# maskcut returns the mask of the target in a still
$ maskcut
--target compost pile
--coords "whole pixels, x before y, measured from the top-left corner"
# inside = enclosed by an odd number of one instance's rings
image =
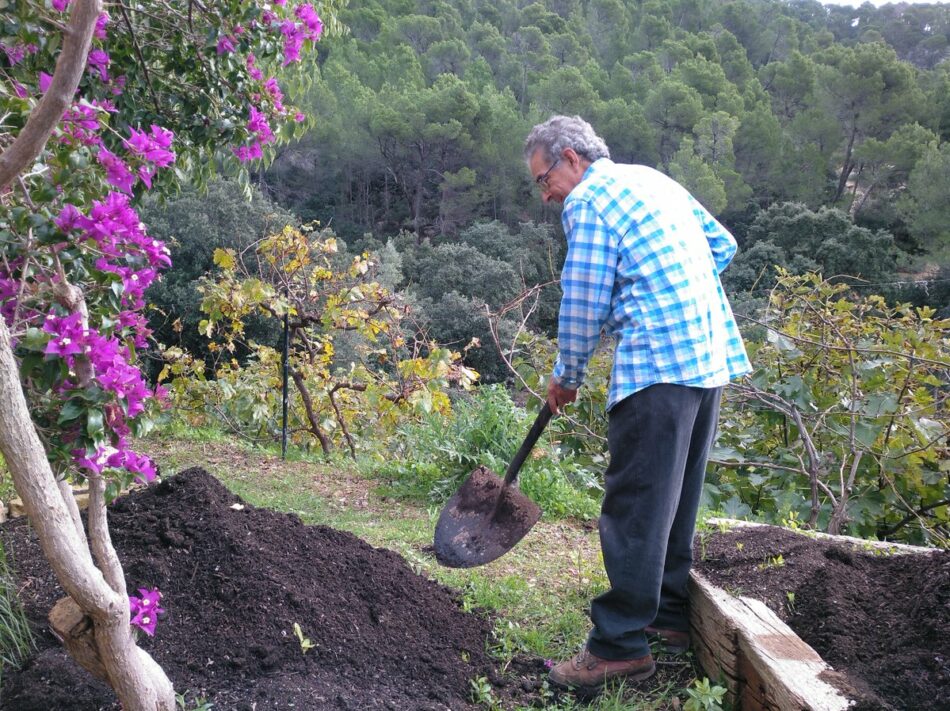
[[[512,702],[537,690],[544,672],[543,660],[525,660],[514,666],[527,676],[500,676],[485,649],[491,638],[491,621],[482,615],[463,612],[451,590],[413,572],[402,557],[388,550],[374,548],[352,535],[326,527],[304,525],[298,517],[247,505],[202,469],[194,468],[117,500],[110,508],[110,526],[132,595],[141,586],[161,589],[165,611],[154,637],[139,641],[167,672],[177,691],[195,699],[203,696],[218,709],[379,709],[458,710],[471,708],[471,679],[490,678],[496,698]],[[114,693],[75,664],[46,629],[46,615],[62,594],[24,517],[2,524],[0,536],[15,569],[26,611],[38,632],[39,652],[20,673],[4,672],[0,708],[19,711],[118,709]],[[312,646],[306,653],[293,629],[296,622]]]
[[[728,592],[762,600],[847,681],[843,693],[857,701],[854,710],[950,709],[950,553],[938,550],[928,554],[883,554],[829,539],[816,539],[774,526],[756,526],[715,533],[698,543],[696,569],[714,584]]]

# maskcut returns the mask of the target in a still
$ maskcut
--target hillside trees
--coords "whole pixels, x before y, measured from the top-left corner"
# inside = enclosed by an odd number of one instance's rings
[[[422,236],[456,237],[466,224],[488,217],[513,225],[527,216],[551,220],[552,212],[539,210],[526,184],[518,148],[529,126],[552,112],[582,113],[603,133],[617,159],[639,161],[665,168],[695,161],[710,161],[716,187],[714,200],[726,220],[745,211],[750,201],[763,208],[774,201],[800,201],[815,209],[828,204],[850,209],[860,222],[862,212],[881,225],[880,209],[893,211],[891,192],[908,172],[903,166],[893,171],[875,147],[915,120],[935,132],[937,119],[923,107],[941,107],[941,69],[917,76],[884,41],[862,41],[849,29],[829,22],[821,8],[799,3],[792,7],[768,0],[715,4],[654,0],[641,6],[626,2],[501,4],[497,7],[444,2],[436,13],[427,3],[375,0],[350,12],[359,31],[328,45],[314,89],[329,100],[315,103],[352,112],[343,123],[328,108],[320,127],[319,159],[311,164],[282,157],[271,174],[277,188],[288,186],[289,163],[313,176],[299,181],[312,189],[289,204],[306,217],[333,218],[347,240],[371,230],[378,237],[407,228]],[[449,76],[477,98],[478,110],[460,112],[461,131],[446,140],[443,114],[426,97],[435,94],[458,106],[457,100],[440,94]],[[883,27],[914,21],[907,12],[890,16],[871,7],[856,14]],[[719,153],[717,138],[731,132],[732,152]],[[848,37],[849,46],[834,44],[834,32]],[[884,223],[902,232],[900,216]],[[432,146],[431,133],[439,134],[441,146]]]
[[[854,49],[833,47],[820,54],[816,82],[816,91],[819,105],[837,120],[841,130],[841,141],[837,155],[840,165],[833,201],[837,202],[842,197],[855,166],[854,151],[869,138],[886,139],[897,126],[916,119],[917,108],[923,104],[923,94],[917,86],[909,66],[900,62],[893,50],[881,43],[859,45]]]
[[[829,276],[876,283],[892,278],[897,266],[897,252],[892,234],[882,230],[874,231],[855,225],[846,213],[833,208],[824,208],[814,211],[799,203],[777,203],[757,215],[747,233],[742,247],[722,279],[732,289],[745,290],[754,286],[758,289],[771,289],[776,281],[775,267],[781,267],[793,274],[803,274],[813,270]]]

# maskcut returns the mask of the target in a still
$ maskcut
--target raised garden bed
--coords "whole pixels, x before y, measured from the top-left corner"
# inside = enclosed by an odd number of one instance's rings
[[[697,547],[698,558],[690,583],[691,611],[695,653],[709,676],[728,688],[730,699],[738,709],[812,709],[816,711],[936,708],[950,697],[950,554],[944,551],[863,541],[846,537],[796,532],[776,527],[721,520],[723,531],[700,537]]]

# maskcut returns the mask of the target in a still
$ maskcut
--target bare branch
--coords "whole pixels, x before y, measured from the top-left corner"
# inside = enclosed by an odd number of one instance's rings
[[[140,66],[142,70],[156,113],[160,115],[161,111],[160,105],[151,80],[147,65],[142,54],[132,23],[127,10],[122,0],[115,0],[120,9],[124,22],[127,27],[131,37],[133,47]]]

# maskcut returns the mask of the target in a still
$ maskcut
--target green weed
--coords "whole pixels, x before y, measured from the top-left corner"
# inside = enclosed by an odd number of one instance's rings
[[[303,654],[307,654],[305,653],[315,646],[309,638],[305,637],[298,622],[293,622],[293,630],[301,648]]]
[[[6,667],[19,668],[35,649],[35,642],[24,611],[18,597],[13,575],[8,563],[4,548],[0,544],[0,673]]]
[[[696,680],[691,688],[686,689],[688,698],[684,706],[684,711],[723,711],[723,699],[727,689],[717,685],[712,685],[708,677],[701,680]]]
[[[187,691],[176,695],[176,706],[183,711],[212,711],[214,705],[207,701],[206,697],[196,697],[189,700]]]

